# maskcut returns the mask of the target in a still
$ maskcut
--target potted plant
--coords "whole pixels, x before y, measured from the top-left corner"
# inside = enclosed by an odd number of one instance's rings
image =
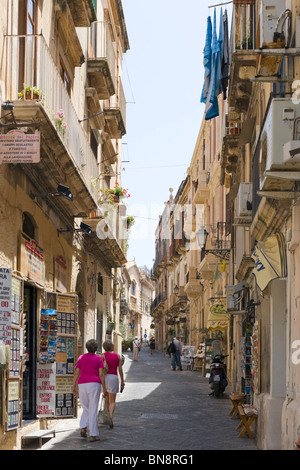
[[[121,187],[117,181],[114,188],[112,191],[113,197],[114,202],[117,203],[119,202],[120,197],[130,197],[129,193],[128,195],[128,190]]]
[[[19,99],[22,100],[26,99],[27,100],[32,100],[32,99],[36,100],[40,99],[41,94],[39,89],[38,88],[34,86],[34,87],[29,86],[27,87],[26,87],[19,93],[18,94]]]
[[[127,228],[128,230],[135,222],[134,217],[130,216],[129,216],[125,218],[126,222]]]
[[[198,183],[198,181],[197,180],[193,180],[192,183],[195,188],[197,187]]]
[[[61,108],[56,114],[55,122],[57,130],[64,136],[66,132],[67,126],[66,122],[64,122],[64,112]]]

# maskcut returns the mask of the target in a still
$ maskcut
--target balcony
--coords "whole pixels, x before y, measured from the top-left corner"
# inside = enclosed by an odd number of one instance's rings
[[[75,27],[74,22],[70,8],[66,5],[65,0],[57,0],[55,4],[55,14],[58,27],[57,28],[57,33],[63,45],[64,44],[68,51],[68,58],[71,59],[70,63],[73,63],[73,67],[80,67],[84,63],[85,59],[84,55],[78,35]],[[70,1],[69,4],[75,3]]]
[[[129,308],[131,311],[135,311],[135,313],[138,309],[138,305],[137,298],[135,296],[131,295],[130,294],[129,304]]]
[[[256,74],[256,57],[254,49],[255,41],[255,4],[249,4],[243,5],[239,4],[233,4],[233,17],[232,19],[230,53],[231,58],[230,75],[228,93],[228,105],[238,113],[247,112],[252,89],[252,84],[251,80]]]
[[[98,252],[109,268],[115,268],[122,267],[127,261],[126,256],[114,232],[109,225],[104,222],[104,218],[101,222],[98,218],[87,217],[83,219],[83,222],[90,226],[93,232],[92,235],[89,235],[87,242],[92,253]],[[100,221],[101,225],[102,223],[103,231],[99,230],[97,232],[97,226]],[[105,234],[105,236],[100,236]]]
[[[126,103],[125,96],[122,83],[120,77],[118,78],[117,93],[108,100],[104,100],[104,107],[106,122],[107,124],[105,129],[108,133],[112,139],[119,139],[126,134]]]
[[[93,0],[67,0],[75,26],[78,27],[90,27],[92,22],[97,20],[97,17],[94,5]]]
[[[231,248],[231,224],[228,222],[217,222],[217,224],[209,227],[209,232],[206,232],[206,237],[207,237],[201,252],[201,266],[206,257],[212,255],[221,259],[229,259],[229,256]]]
[[[112,41],[108,25],[104,22],[96,22],[92,24],[90,35],[90,45],[87,62],[87,71],[89,82],[89,86],[95,89],[98,95],[98,100],[107,100],[116,93],[116,58]]]
[[[188,280],[184,288],[187,295],[189,299],[193,299],[197,298],[201,295],[202,291],[202,286],[199,279],[196,268],[192,267],[189,268],[188,276]]]
[[[154,300],[151,305],[151,309],[150,311],[153,316],[163,312],[164,310],[165,302],[167,298],[167,296],[165,292],[161,293],[159,293],[157,297]]]
[[[204,170],[199,172],[198,177],[195,184],[193,182],[193,187],[192,192],[193,190],[192,200],[193,204],[205,204],[207,201],[209,197],[210,193],[208,185],[210,177],[210,172]]]
[[[229,173],[235,173],[237,169],[239,157],[240,157],[240,136],[236,134],[231,135],[224,135],[221,153],[221,159],[220,163],[221,167],[225,169]]]
[[[177,313],[178,314],[180,309],[185,309],[187,306],[188,302],[188,298],[185,291],[184,286],[179,286],[179,290],[178,295],[172,294],[170,296],[168,300],[168,303],[169,307],[167,313],[172,315]]]
[[[43,188],[43,192],[55,192],[59,183],[69,185],[75,200],[71,203],[60,200],[56,203],[68,212],[68,216],[73,216],[80,214],[88,214],[97,207],[98,187],[93,185],[92,181],[98,177],[98,166],[84,131],[79,122],[76,112],[43,36],[6,36],[7,72],[6,88],[3,94],[3,99],[12,101],[14,106],[13,113],[6,113],[5,120],[6,124],[14,125],[15,121],[27,124],[30,130],[35,124],[39,126],[41,135],[41,158],[39,163],[33,164],[20,164],[22,169],[37,188]],[[57,126],[57,113],[61,109],[64,113],[63,120],[67,127]],[[22,89],[31,88],[30,97],[24,96],[25,99],[18,99],[18,94]],[[38,95],[34,100],[32,88],[38,88]],[[33,127],[34,132],[37,127]]]

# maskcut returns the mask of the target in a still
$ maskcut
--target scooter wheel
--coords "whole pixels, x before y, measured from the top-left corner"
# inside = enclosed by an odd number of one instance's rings
[[[220,393],[220,384],[214,384],[214,395],[215,397],[219,397]]]

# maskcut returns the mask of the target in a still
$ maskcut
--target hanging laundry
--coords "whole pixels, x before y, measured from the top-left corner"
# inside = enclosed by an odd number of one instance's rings
[[[220,26],[219,43],[220,47],[219,64],[219,71],[218,90],[218,94],[221,94],[223,91],[223,95],[224,101],[227,97],[227,91],[229,75],[229,59],[230,61],[229,52],[229,44],[228,21],[227,11],[226,9],[223,16],[221,8],[220,22]]]
[[[200,102],[205,103],[207,99],[210,81],[211,70],[212,54],[212,48],[211,50],[212,42],[212,25],[211,18],[210,15],[207,19],[207,26],[206,39],[204,51],[204,62],[203,60],[205,72],[204,77],[204,83],[201,97]]]
[[[217,94],[217,87],[219,71],[219,44],[216,31],[217,27],[216,22],[216,8],[214,11],[214,20],[212,40],[212,54],[211,69],[212,73],[211,74],[208,95],[206,103],[205,114],[205,120],[209,120],[219,115],[219,110]]]

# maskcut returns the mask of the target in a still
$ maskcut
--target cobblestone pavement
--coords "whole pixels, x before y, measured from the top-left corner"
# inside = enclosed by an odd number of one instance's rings
[[[145,455],[152,451],[229,450],[257,450],[255,440],[251,440],[246,436],[239,438],[236,429],[239,423],[239,419],[232,419],[229,414],[232,407],[229,397],[230,389],[223,397],[217,399],[209,396],[210,391],[207,378],[203,377],[199,371],[172,371],[170,365],[170,359],[165,355],[157,351],[151,356],[149,346],[144,346],[139,354],[138,361],[133,361],[131,352],[125,353],[126,357],[124,367],[126,385],[123,393],[117,395],[117,403],[114,418],[114,429],[102,426],[100,430],[100,441],[91,443],[86,439],[79,437],[79,428],[80,406],[78,419],[68,419],[59,421],[55,424],[56,436],[43,445],[41,450],[85,450],[120,451],[145,450]]]

